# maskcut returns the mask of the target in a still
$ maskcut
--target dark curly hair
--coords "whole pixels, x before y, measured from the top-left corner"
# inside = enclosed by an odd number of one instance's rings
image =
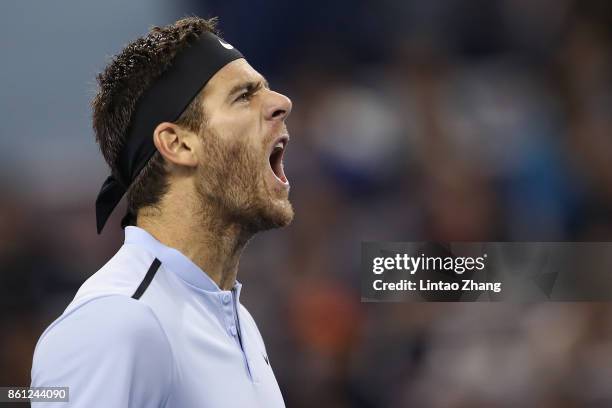
[[[116,163],[119,153],[126,143],[128,129],[139,98],[168,67],[179,52],[198,38],[200,34],[207,31],[217,34],[217,18],[207,20],[196,17],[187,17],[165,27],[152,27],[147,35],[128,44],[97,77],[99,87],[98,92],[92,102],[94,132],[104,158],[114,173],[116,169]],[[128,210],[131,216],[130,223],[134,225],[139,208],[157,205],[168,189],[166,168],[162,157],[157,151],[130,186],[127,193]],[[200,96],[197,95],[175,123],[197,133],[205,119],[200,104]]]

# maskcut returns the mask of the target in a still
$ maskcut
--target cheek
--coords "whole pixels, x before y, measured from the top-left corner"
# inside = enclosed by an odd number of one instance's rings
[[[251,105],[234,109],[230,112],[224,112],[224,114],[219,116],[214,126],[218,133],[223,136],[224,140],[229,142],[238,141],[251,145],[256,145],[262,143],[263,134],[260,119],[259,109],[258,104],[254,103]]]
[[[239,194],[240,190],[252,193],[256,190],[263,187],[263,182],[265,167],[268,159],[265,154],[264,137],[256,132],[256,125],[247,120],[239,115],[234,115],[238,117],[232,123],[225,120],[212,122],[200,133],[202,142],[200,146],[201,170],[199,177],[201,186],[214,195],[224,195],[224,192],[233,195]]]
[[[260,177],[258,173],[262,167],[255,149],[245,141],[237,137],[223,139],[213,134],[208,134],[206,141],[203,145],[202,150],[202,170],[201,175],[204,183],[219,191],[218,189],[247,189],[254,184],[253,181]]]
[[[224,138],[219,140],[219,146],[226,164],[235,162],[234,167],[238,167],[244,171],[254,172],[259,171],[266,158],[264,153],[263,138],[255,132],[252,126],[236,126],[226,132]]]

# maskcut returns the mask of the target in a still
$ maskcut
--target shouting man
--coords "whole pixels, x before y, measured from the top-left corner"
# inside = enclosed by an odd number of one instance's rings
[[[290,99],[270,89],[266,80],[246,62],[240,52],[217,36],[214,21],[191,17],[162,28],[154,27],[146,36],[129,44],[98,77],[99,91],[93,102],[93,125],[103,156],[112,169],[96,201],[98,233],[123,195],[127,193],[128,213],[124,218],[125,243],[111,260],[83,284],[65,312],[42,334],[33,356],[32,387],[69,387],[69,407],[221,407],[284,407],[283,400],[269,361],[264,343],[253,318],[239,301],[241,285],[236,278],[241,251],[256,232],[289,224],[294,214],[288,198],[289,184],[283,170],[283,153],[289,138],[285,123],[292,106]]]

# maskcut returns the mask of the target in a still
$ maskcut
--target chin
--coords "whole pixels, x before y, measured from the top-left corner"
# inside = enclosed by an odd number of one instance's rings
[[[294,217],[294,212],[293,208],[291,204],[288,200],[284,200],[281,205],[277,212],[275,219],[275,228],[285,227],[291,223]]]
[[[266,230],[284,227],[290,224],[294,217],[294,210],[289,200],[282,200],[271,205],[267,208],[262,218],[262,230]]]
[[[294,217],[294,211],[292,206],[288,199],[272,202],[267,205],[260,207],[259,211],[257,211],[245,222],[247,229],[254,233],[267,230],[284,227],[290,224]]]

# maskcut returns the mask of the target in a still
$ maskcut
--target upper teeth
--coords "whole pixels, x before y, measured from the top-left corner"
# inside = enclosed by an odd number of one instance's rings
[[[281,148],[281,149],[283,148],[283,144],[282,142],[278,142],[274,147],[275,149],[277,148]]]

